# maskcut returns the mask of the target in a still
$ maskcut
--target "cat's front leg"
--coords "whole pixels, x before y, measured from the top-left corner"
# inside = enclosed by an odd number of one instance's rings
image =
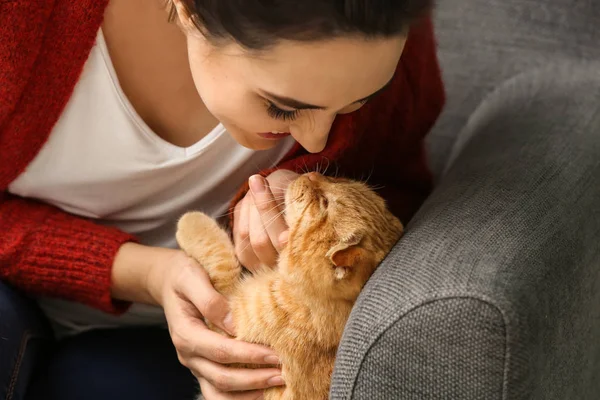
[[[274,387],[265,390],[263,400],[283,400],[287,397],[284,397],[284,396],[286,389],[285,387]]]
[[[226,231],[212,218],[201,212],[188,212],[178,221],[176,237],[179,245],[183,251],[198,262],[207,272],[215,289],[226,296],[230,295],[238,283],[242,269],[236,257],[233,245]]]
[[[269,399],[276,400],[302,400],[306,399],[317,400],[328,400],[331,376],[335,359],[335,356],[329,355],[324,355],[315,357],[309,350],[306,354],[302,355],[294,362],[282,365],[282,374],[287,386],[273,389],[279,389],[272,394],[273,397],[266,396],[272,389],[268,389],[265,393],[265,400]]]

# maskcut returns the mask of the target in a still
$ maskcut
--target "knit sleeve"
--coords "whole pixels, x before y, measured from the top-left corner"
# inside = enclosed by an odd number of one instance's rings
[[[136,239],[116,229],[95,224],[91,221],[73,216],[49,205],[3,193],[0,197],[0,279],[32,295],[56,297],[82,303],[107,312],[117,314],[125,311],[129,304],[111,298],[111,270],[114,258],[119,248],[123,243]]]

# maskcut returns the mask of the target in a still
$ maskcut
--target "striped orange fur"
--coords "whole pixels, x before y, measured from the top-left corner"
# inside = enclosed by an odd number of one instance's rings
[[[403,233],[403,225],[388,210],[383,199],[363,183],[345,179],[326,177],[313,172],[302,176],[290,184],[286,192],[285,215],[290,231],[288,243],[280,255],[277,268],[260,271],[251,275],[243,275],[228,234],[212,219],[200,212],[192,212],[183,216],[178,224],[177,239],[182,249],[204,267],[216,289],[228,298],[233,313],[238,339],[270,346],[280,355],[282,372],[286,383],[286,387],[266,389],[265,400],[327,400],[337,347],[351,310],[362,288],[376,268]]]

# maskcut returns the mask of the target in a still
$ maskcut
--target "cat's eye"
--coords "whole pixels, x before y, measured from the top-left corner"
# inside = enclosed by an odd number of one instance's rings
[[[329,205],[329,202],[327,198],[323,196],[323,197],[320,198],[320,204],[322,208],[327,209]]]

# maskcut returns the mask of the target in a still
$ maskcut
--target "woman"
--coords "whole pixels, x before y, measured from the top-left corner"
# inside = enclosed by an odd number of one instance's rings
[[[178,250],[174,238],[176,218],[189,209],[200,209],[216,217],[226,215],[232,197],[233,233],[237,255],[249,270],[274,263],[287,234],[277,201],[288,182],[304,170],[331,167],[340,175],[358,178],[369,175],[401,220],[406,223],[430,191],[431,181],[423,153],[423,138],[441,110],[443,95],[430,20],[423,18],[432,5],[428,0],[379,1],[351,0],[344,2],[317,0],[267,2],[258,0],[232,1],[174,0],[167,9],[161,0],[66,1],[51,2],[21,1],[0,3],[0,226],[0,279],[35,297],[58,338],[41,372],[31,379],[11,364],[0,379],[10,380],[8,398],[20,398],[14,387],[29,386],[29,398],[186,398],[193,390],[193,380],[177,363],[177,358],[199,378],[205,399],[255,399],[265,387],[285,384],[277,369],[244,370],[227,367],[232,363],[273,363],[278,358],[270,349],[225,338],[205,329],[202,316],[230,332],[235,330],[223,298],[214,290],[202,269]],[[18,349],[1,343],[22,365]]]

